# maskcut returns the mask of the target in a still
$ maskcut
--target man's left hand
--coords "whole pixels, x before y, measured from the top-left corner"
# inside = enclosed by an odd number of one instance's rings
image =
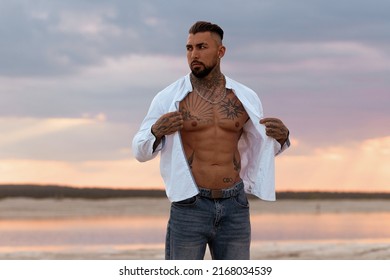
[[[280,119],[274,118],[264,118],[260,120],[260,124],[261,124],[265,125],[266,129],[266,134],[271,137],[275,139],[283,146],[286,141],[287,140],[289,135],[289,131],[288,129]]]

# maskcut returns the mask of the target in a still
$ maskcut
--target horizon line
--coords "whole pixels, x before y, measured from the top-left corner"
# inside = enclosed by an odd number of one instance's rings
[[[95,189],[104,190],[127,191],[161,191],[165,192],[165,186],[129,186],[125,187],[111,186],[83,186],[71,185],[55,183],[0,183],[0,187],[24,186],[27,187],[53,187],[79,189]],[[318,188],[310,190],[297,188],[292,190],[282,189],[276,190],[276,193],[346,193],[369,194],[379,194],[381,193],[386,194],[390,194],[390,190],[369,190],[353,189],[349,190],[343,189],[338,191],[337,188]]]

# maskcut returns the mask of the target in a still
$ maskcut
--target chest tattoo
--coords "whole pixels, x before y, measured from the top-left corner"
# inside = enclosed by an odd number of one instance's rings
[[[183,117],[184,121],[194,120],[197,121],[203,121],[212,120],[213,116],[213,111],[212,106],[211,106],[205,102],[201,102],[203,101],[195,95],[191,94],[184,100],[183,101],[181,105],[181,110]]]
[[[227,98],[221,102],[219,111],[222,116],[227,119],[233,120],[237,119],[245,113],[245,110],[243,106],[240,101],[236,98]]]

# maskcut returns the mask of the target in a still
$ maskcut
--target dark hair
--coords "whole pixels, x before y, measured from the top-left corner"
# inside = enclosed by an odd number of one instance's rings
[[[194,24],[193,24],[189,30],[189,34],[195,34],[199,32],[209,32],[217,34],[221,39],[222,40],[223,40],[224,30],[223,32],[222,28],[215,24],[210,23],[210,22],[203,21],[199,21]]]

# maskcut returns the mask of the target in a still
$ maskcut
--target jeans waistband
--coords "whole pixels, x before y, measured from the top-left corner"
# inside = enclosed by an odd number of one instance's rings
[[[223,189],[210,189],[199,187],[199,195],[203,197],[214,199],[227,198],[237,196],[242,189],[244,188],[244,184],[243,181],[239,181],[241,182],[238,182],[233,186],[229,188]]]

